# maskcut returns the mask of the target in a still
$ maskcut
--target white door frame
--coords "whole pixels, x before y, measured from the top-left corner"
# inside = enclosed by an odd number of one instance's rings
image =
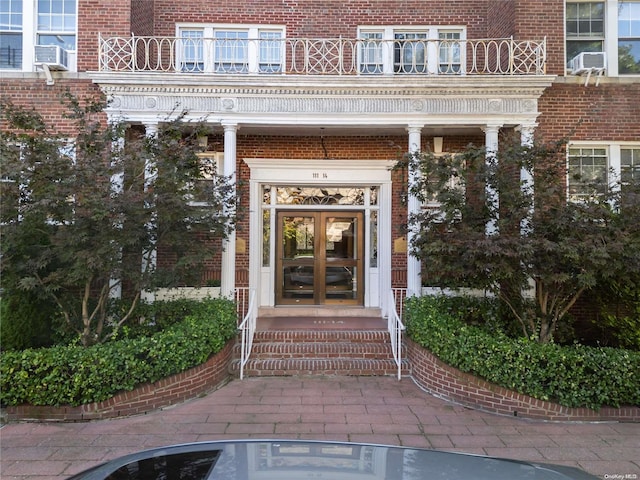
[[[273,307],[275,302],[275,248],[274,241],[270,242],[269,261],[267,266],[263,266],[263,219],[262,190],[264,185],[345,186],[379,187],[378,204],[378,263],[377,268],[370,267],[370,240],[369,229],[371,208],[365,210],[365,285],[364,306],[386,309],[385,301],[391,288],[391,221],[392,193],[391,169],[396,162],[391,160],[318,160],[247,158],[243,159],[250,169],[249,188],[250,192],[249,245],[249,287],[256,290],[258,306]],[[270,230],[272,239],[275,234],[275,215],[272,213]],[[283,204],[280,208],[289,208]]]

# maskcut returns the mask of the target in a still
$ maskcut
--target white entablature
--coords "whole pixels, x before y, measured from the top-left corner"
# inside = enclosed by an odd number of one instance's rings
[[[233,77],[233,82],[219,79],[204,85],[201,76],[190,81],[168,77],[164,82],[156,76],[96,73],[93,77],[111,101],[108,112],[131,121],[164,121],[176,112],[187,111],[189,118],[217,123],[223,120],[232,120],[240,125],[299,125],[304,124],[315,125],[328,123],[334,125],[404,125],[416,121],[426,125],[476,125],[491,122],[512,126],[534,122],[538,115],[538,99],[553,80],[553,76],[521,77],[456,77],[447,82],[440,79],[425,79],[419,82],[414,79],[378,78],[373,83],[367,78],[351,78],[314,81],[286,78],[271,80]]]

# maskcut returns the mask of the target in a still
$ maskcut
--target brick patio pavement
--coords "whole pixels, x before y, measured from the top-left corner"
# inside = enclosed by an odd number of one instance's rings
[[[63,480],[74,473],[105,460],[141,449],[175,443],[242,438],[285,438],[365,442],[430,448],[577,466],[604,478],[640,479],[640,424],[622,423],[546,423],[482,413],[440,400],[422,391],[408,377],[399,382],[391,377],[276,377],[235,380],[210,394],[174,407],[146,415],[85,423],[27,423],[9,424],[0,429],[0,475],[3,480]]]

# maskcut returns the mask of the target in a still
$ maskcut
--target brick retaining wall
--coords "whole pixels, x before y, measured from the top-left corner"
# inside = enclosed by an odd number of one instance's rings
[[[604,407],[597,411],[586,408],[571,408],[562,406],[552,402],[539,400],[529,396],[515,392],[480,379],[470,374],[465,373],[442,362],[431,353],[411,340],[406,340],[408,358],[411,364],[412,376],[419,386],[433,395],[479,410],[499,414],[539,420],[560,421],[607,421],[640,422],[640,407],[631,406],[618,408]]]
[[[122,392],[107,400],[78,406],[38,406],[24,405],[7,407],[5,413],[7,421],[27,421],[31,420],[40,421],[84,421],[110,418],[140,414],[185,401],[196,397],[221,385],[227,381],[229,377],[228,369],[235,340],[232,340],[219,352],[203,364],[155,382],[142,385],[131,391]]]

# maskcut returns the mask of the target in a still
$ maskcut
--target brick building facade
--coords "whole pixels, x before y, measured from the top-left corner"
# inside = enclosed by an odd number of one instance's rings
[[[420,279],[420,264],[406,252],[407,239],[402,229],[408,212],[421,207],[414,202],[400,202],[407,180],[389,168],[403,151],[425,149],[454,153],[470,142],[498,149],[501,132],[519,130],[523,142],[557,139],[572,132],[571,145],[614,171],[640,169],[640,2],[623,0],[585,1],[546,0],[542,9],[538,0],[301,0],[172,1],[164,0],[14,0],[0,2],[0,94],[21,105],[35,105],[50,123],[65,128],[58,96],[68,88],[77,94],[105,94],[111,101],[104,118],[123,117],[152,135],[178,104],[193,119],[205,118],[210,127],[205,153],[218,162],[222,171],[242,181],[241,200],[247,214],[219,257],[210,262],[209,279],[220,279],[223,295],[243,286],[255,290],[260,308],[294,305],[388,309],[388,294],[394,286],[417,294],[428,279]]]

